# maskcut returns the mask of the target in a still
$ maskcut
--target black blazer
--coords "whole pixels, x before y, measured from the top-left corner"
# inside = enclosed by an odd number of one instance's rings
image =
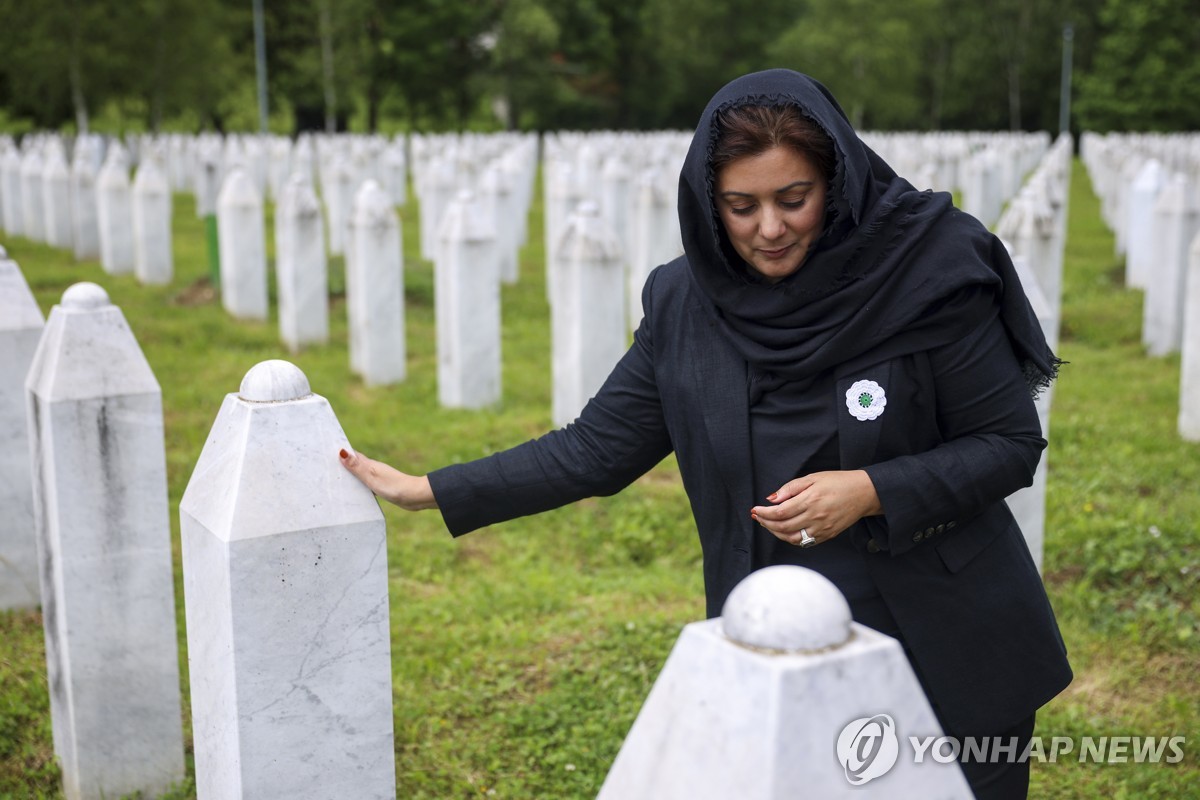
[[[847,530],[898,625],[917,670],[947,729],[962,736],[1002,731],[1031,714],[1070,683],[1071,673],[1053,613],[1025,541],[1002,498],[1029,484],[1045,441],[1021,372],[998,317],[982,320],[972,335],[944,348],[880,360],[868,353],[835,370],[841,467],[866,470],[875,484],[885,514],[863,520]],[[753,495],[746,363],[717,332],[682,257],[652,272],[643,291],[644,317],[631,347],[574,423],[537,439],[477,461],[439,469],[428,476],[449,530],[456,536],[489,524],[550,509],[585,497],[617,493],[674,450],[699,532],[709,617],[718,615],[730,590],[751,571],[752,506],[762,501]],[[886,391],[887,407],[876,420],[859,421],[846,408],[845,391],[858,379],[874,380]]]

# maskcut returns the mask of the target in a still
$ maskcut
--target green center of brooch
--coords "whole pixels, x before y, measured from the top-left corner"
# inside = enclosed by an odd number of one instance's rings
[[[869,408],[872,402],[872,394],[865,392],[859,394],[858,399],[858,404],[863,408]]]

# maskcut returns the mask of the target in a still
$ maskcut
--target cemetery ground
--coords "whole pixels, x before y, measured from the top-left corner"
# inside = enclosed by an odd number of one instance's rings
[[[683,624],[704,617],[699,547],[674,462],[670,458],[626,491],[453,540],[435,511],[410,515],[387,504],[397,795],[406,798],[592,798]],[[1075,738],[1076,753],[1033,766],[1031,798],[1200,798],[1200,448],[1177,437],[1179,358],[1147,359],[1140,341],[1141,294],[1122,287],[1123,270],[1081,163],[1074,166],[1066,258],[1061,356],[1068,362],[1055,389],[1050,436],[1045,573],[1076,675],[1071,687],[1038,715],[1038,735]],[[354,447],[416,473],[489,453],[538,435],[550,427],[549,323],[542,272],[541,213],[536,199],[518,285],[503,287],[503,401],[482,413],[438,408],[432,269],[419,259],[415,201],[403,208],[409,378],[395,387],[367,388],[349,372],[341,258],[331,260],[331,343],[290,356],[280,343],[276,321],[243,324],[228,317],[206,285],[205,237],[189,196],[175,196],[175,281],[168,287],[143,287],[131,276],[109,277],[94,263],[19,238],[4,241],[46,313],[72,282],[99,282],[125,314],[163,389],[185,726],[190,726],[179,544],[178,503],[225,393],[236,391],[245,372],[260,360],[286,357],[305,371],[315,392],[328,398]],[[61,798],[52,749],[41,620],[37,612],[0,613],[0,798]],[[1177,764],[1078,763],[1078,741],[1086,736],[1186,736],[1185,759]],[[195,797],[188,752],[189,776],[170,800]]]

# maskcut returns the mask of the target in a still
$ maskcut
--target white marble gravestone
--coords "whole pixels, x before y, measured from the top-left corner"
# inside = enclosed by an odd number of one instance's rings
[[[21,165],[21,194],[23,218],[23,232],[26,237],[36,242],[45,242],[45,215],[43,197],[43,158],[36,145],[23,155]]]
[[[500,267],[495,228],[480,199],[469,190],[462,190],[443,212],[439,234],[439,247],[435,264],[435,302],[438,366],[438,397],[442,406],[452,408],[481,408],[498,402],[501,395],[501,340]]]
[[[44,214],[46,243],[53,247],[64,249],[73,249],[73,233],[71,191],[71,175],[61,145],[55,141],[47,150],[43,168],[43,184],[42,195]]]
[[[74,253],[77,260],[95,260],[100,258],[100,240],[97,203],[96,173],[91,153],[78,148],[72,165],[71,176],[72,187],[71,192]]]
[[[328,309],[328,273],[320,203],[309,181],[303,174],[296,173],[281,188],[275,212],[275,243],[278,310],[281,338],[293,353],[306,345],[326,343],[329,336]]]
[[[389,197],[374,180],[367,180],[356,194],[350,222],[346,262],[347,310],[349,326],[351,368],[369,385],[385,385],[402,381],[406,375],[406,352],[403,265],[399,222]]]
[[[248,173],[240,167],[234,167],[226,177],[217,201],[218,245],[220,260],[220,288],[223,307],[235,318],[247,320],[266,320],[268,315],[267,272],[262,201]]]
[[[81,283],[70,287],[51,311],[26,381],[40,574],[54,748],[62,769],[64,793],[69,800],[101,800],[140,791],[156,797],[184,775],[182,728],[161,393],[158,384],[121,312],[97,284]]]
[[[1188,270],[1184,308],[1184,323],[1181,354],[1181,381],[1178,429],[1182,439],[1200,443],[1200,233],[1193,239],[1189,251]]]
[[[0,152],[0,194],[2,198],[0,211],[4,230],[11,235],[24,235],[24,213],[22,199],[21,157],[18,150],[12,145]]]
[[[3,512],[0,516],[0,610],[35,607],[39,601],[39,585],[26,414],[25,380],[44,327],[43,316],[17,264],[9,258],[0,246],[0,508]]]
[[[338,462],[338,450],[350,446],[327,400],[312,393],[304,373],[286,361],[266,361],[248,371],[238,392],[225,398],[180,504],[180,511],[197,789],[201,800],[311,800],[395,798],[387,563],[385,523],[374,496]]]
[[[685,626],[620,750],[598,796],[598,800],[762,800],[882,798],[889,800],[971,800],[972,794],[956,762],[944,764],[927,757],[918,764],[905,737],[941,736],[940,727],[898,641],[851,621],[849,606],[833,584],[816,572],[797,566],[773,566],[752,573],[730,593],[722,617]],[[873,739],[855,735],[870,726],[883,734]]]
[[[1143,341],[1149,355],[1160,356],[1179,351],[1182,339],[1184,300],[1189,246],[1200,229],[1200,203],[1197,198],[1196,189],[1185,175],[1177,173],[1168,179],[1160,192],[1153,209],[1154,231],[1154,257],[1146,277],[1143,311]]]
[[[115,146],[110,148],[96,181],[97,205],[97,219],[99,231],[101,265],[108,274],[129,274],[134,269],[135,257],[133,238],[132,200],[126,160],[121,148]]]
[[[1158,196],[1164,185],[1166,177],[1159,160],[1149,159],[1139,168],[1131,185],[1121,188],[1128,193],[1123,222],[1126,262],[1125,280],[1127,287],[1145,289],[1152,272],[1155,256],[1154,209]]]
[[[635,181],[633,223],[633,250],[629,258],[628,285],[629,317],[630,329],[636,330],[642,316],[641,295],[646,279],[654,268],[671,260],[683,252],[678,235],[672,233],[672,217],[677,217],[676,209],[664,185],[663,177],[657,169],[651,169],[641,174]]]
[[[133,184],[132,197],[132,218],[134,237],[135,273],[141,284],[164,285],[171,282],[173,274],[172,231],[172,197],[166,175],[154,157],[142,161],[137,170]]]
[[[614,234],[601,217],[596,203],[584,201],[569,219],[556,250],[560,262],[556,279],[556,296],[551,308],[553,389],[552,394],[552,414],[555,425],[562,426],[574,420],[602,384],[627,348],[627,330],[625,320],[625,291],[619,245]]]

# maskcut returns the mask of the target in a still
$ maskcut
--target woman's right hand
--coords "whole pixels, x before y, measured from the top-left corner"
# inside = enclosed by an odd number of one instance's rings
[[[437,503],[427,477],[409,475],[381,462],[376,461],[358,453],[342,449],[339,453],[341,463],[377,496],[406,510],[413,511],[437,508]]]

